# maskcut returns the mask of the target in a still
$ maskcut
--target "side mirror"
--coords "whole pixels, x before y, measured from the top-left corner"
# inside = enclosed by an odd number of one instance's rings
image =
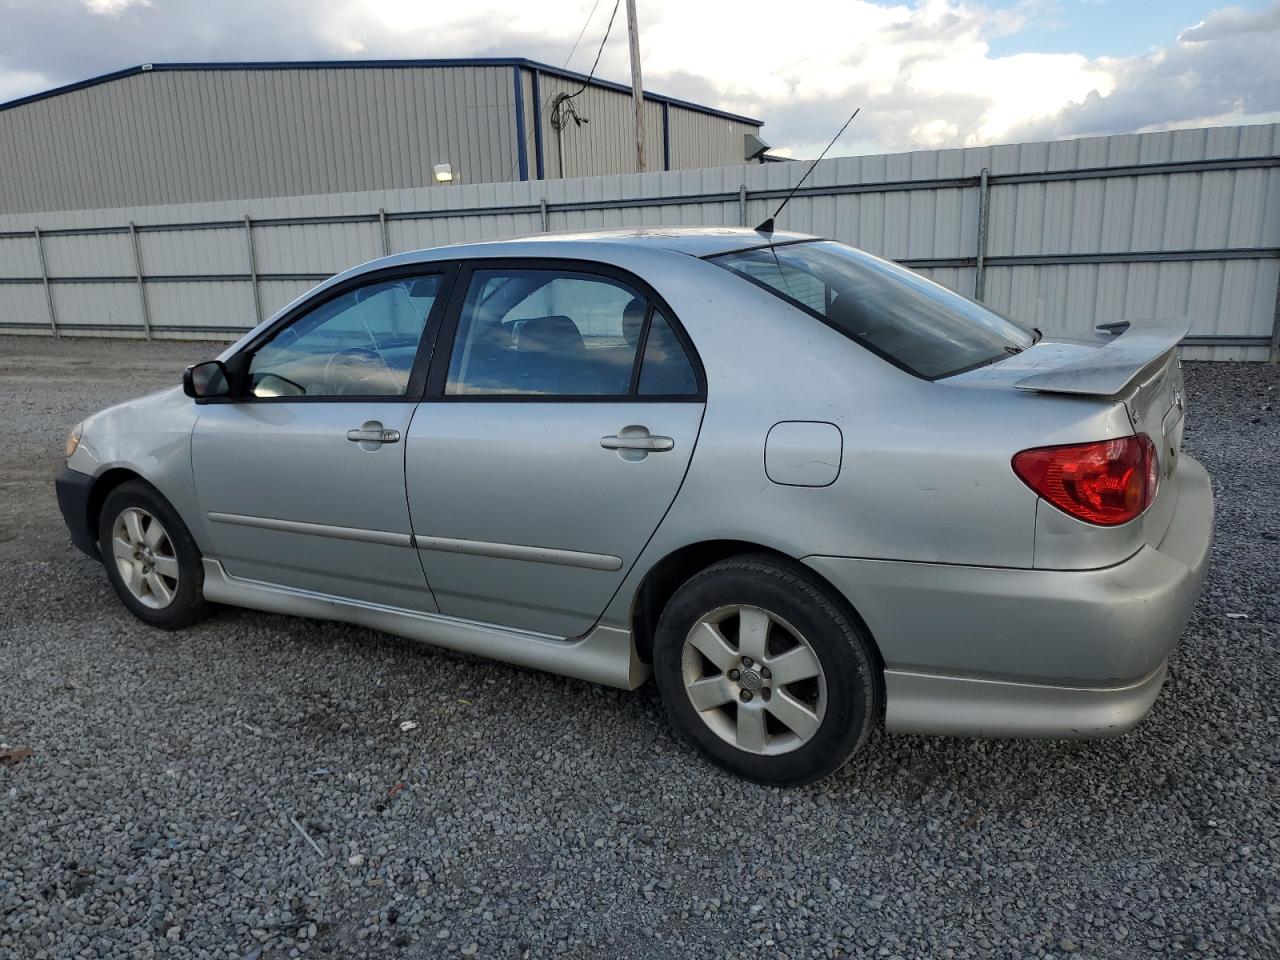
[[[220,360],[212,360],[196,364],[185,369],[183,377],[183,387],[186,395],[198,400],[226,396],[230,394],[230,379],[226,366]]]

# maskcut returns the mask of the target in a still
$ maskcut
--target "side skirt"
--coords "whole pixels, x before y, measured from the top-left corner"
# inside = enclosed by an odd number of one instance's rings
[[[1117,687],[1073,687],[933,674],[886,668],[886,732],[893,734],[919,734],[989,738],[1093,739],[1120,735],[1134,727],[1149,711],[1160,692],[1168,667],[1163,662],[1155,671],[1137,681]]]
[[[629,631],[599,626],[579,639],[565,639],[431,613],[416,612],[234,577],[226,573],[219,561],[204,558],[204,595],[210,601],[280,614],[356,624],[411,639],[543,671],[622,689],[636,689],[650,676],[650,668],[639,660]]]

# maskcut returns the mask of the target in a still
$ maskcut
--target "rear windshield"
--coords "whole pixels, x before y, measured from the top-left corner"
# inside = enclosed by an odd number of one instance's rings
[[[805,310],[895,364],[922,378],[935,379],[993,362],[1023,350],[1034,342],[1029,332],[983,306],[899,266],[833,241],[814,241],[766,247],[714,257],[709,260],[743,276],[786,301]]]

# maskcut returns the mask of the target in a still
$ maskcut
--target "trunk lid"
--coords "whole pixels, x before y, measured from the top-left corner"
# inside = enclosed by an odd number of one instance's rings
[[[1159,452],[1161,485],[1155,501],[1141,519],[1143,540],[1154,547],[1160,543],[1168,529],[1177,503],[1175,474],[1183,436],[1185,404],[1182,371],[1175,349],[1188,330],[1186,323],[1154,322],[1128,328],[1118,335],[1100,334],[1094,339],[1044,339],[1026,351],[1002,361],[949,379],[949,383],[1097,399],[1101,402],[1122,404],[1134,432],[1148,434]]]

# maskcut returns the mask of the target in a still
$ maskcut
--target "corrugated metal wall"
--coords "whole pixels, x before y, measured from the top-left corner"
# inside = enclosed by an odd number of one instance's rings
[[[573,94],[583,88],[581,82],[546,74],[538,74],[538,87],[544,156],[544,176],[549,177],[576,177],[635,171],[634,115],[631,94],[598,87],[586,87],[574,100],[576,109],[584,122],[580,125],[567,118],[559,134],[552,123],[555,98],[562,94]],[[648,170],[664,170],[662,104],[650,100],[645,102],[645,149]],[[742,145],[740,141],[735,152],[720,152],[712,163],[723,163],[742,158]],[[564,159],[562,165],[560,147],[563,141]],[[531,143],[530,166],[534,163]]]
[[[744,156],[745,133],[758,133],[757,127],[722,117],[704,114],[673,105],[669,109],[670,169],[675,170],[702,168],[716,166],[722,163],[725,156]]]
[[[1194,327],[1187,356],[1250,359],[1267,358],[1276,318],[1280,277],[1280,125],[1273,124],[827,160],[820,164],[779,220],[779,227],[830,236],[896,260],[1030,324],[1084,333],[1100,322],[1187,316]],[[251,326],[260,310],[269,313],[329,274],[388,252],[549,230],[656,225],[756,224],[766,218],[805,171],[802,164],[766,164],[524,183],[501,183],[193,205],[0,216],[0,329],[142,333],[144,293],[151,328],[159,335],[230,333]],[[137,223],[137,262],[129,222]]]
[[[0,213],[84,209],[433,186],[433,165],[449,161],[462,184],[537,178],[537,154],[542,147],[545,175],[554,176],[559,168],[559,139],[550,122],[550,104],[557,93],[579,90],[581,81],[510,62],[487,66],[337,65],[187,67],[163,65],[0,109]],[[578,111],[591,122],[565,129],[566,175],[578,177],[635,171],[631,95],[599,80],[577,98]],[[676,128],[671,159],[672,168],[736,163],[743,158],[743,139],[728,132],[756,130],[756,126],[671,105]],[[649,169],[664,170],[664,100],[646,101],[646,152]]]
[[[513,73],[506,67],[404,68],[390,69],[201,70],[145,72],[0,111],[0,210],[17,211],[111,207],[139,203],[176,203],[230,198],[315,194],[432,184],[432,164],[451,161],[466,181],[487,182],[508,178],[516,156]]]

